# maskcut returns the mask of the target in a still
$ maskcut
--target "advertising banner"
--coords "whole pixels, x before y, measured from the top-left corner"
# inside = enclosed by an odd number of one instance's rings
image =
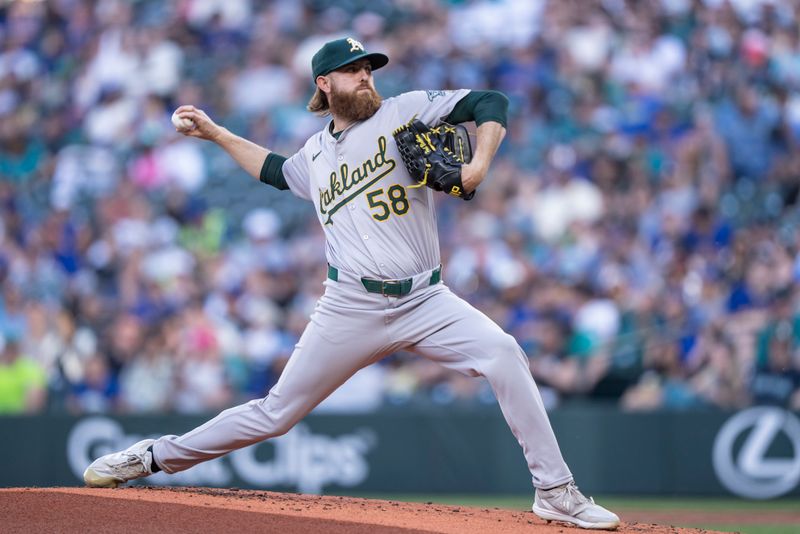
[[[521,450],[498,411],[444,412],[391,410],[367,415],[311,415],[283,436],[238,451],[171,476],[161,473],[138,482],[150,485],[235,487],[316,493],[531,493],[531,480]],[[736,413],[688,412],[625,414],[613,409],[589,407],[555,411],[550,416],[564,455],[581,487],[590,493],[633,495],[735,495],[753,500],[800,495],[800,418],[795,414],[773,407],[753,407]],[[0,453],[6,460],[0,475],[0,486],[81,486],[83,470],[95,457],[124,448],[141,439],[185,432],[204,422],[206,417],[89,415],[84,417],[54,416],[0,418]]]

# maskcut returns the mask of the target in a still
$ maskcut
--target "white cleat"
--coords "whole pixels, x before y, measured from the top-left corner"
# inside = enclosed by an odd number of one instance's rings
[[[84,473],[84,480],[87,486],[92,487],[115,488],[120,485],[131,480],[144,477],[152,474],[152,467],[153,455],[147,449],[154,443],[155,439],[145,439],[122,451],[104,455],[91,463]]]
[[[567,522],[583,528],[590,529],[615,530],[619,525],[620,521],[618,516],[599,505],[595,504],[592,498],[585,497],[578,489],[574,482],[570,482],[564,485],[548,490],[537,489],[532,511],[539,517],[550,522],[551,520]]]

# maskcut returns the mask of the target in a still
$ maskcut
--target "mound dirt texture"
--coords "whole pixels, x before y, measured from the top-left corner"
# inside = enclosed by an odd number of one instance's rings
[[[288,534],[311,533],[355,534],[423,533],[486,534],[525,533],[562,534],[587,531],[559,523],[547,523],[537,518],[532,512],[476,508],[343,497],[304,495],[232,489],[129,487],[116,489],[64,488],[0,488],[0,531],[7,533],[51,532],[66,533],[195,533],[273,533]],[[623,522],[617,533],[661,533],[680,534],[710,531],[670,527],[652,524]]]

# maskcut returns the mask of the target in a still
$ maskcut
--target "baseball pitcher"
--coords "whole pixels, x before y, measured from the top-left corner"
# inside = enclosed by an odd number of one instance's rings
[[[454,294],[442,281],[434,195],[439,192],[469,201],[484,178],[505,132],[508,99],[496,91],[416,91],[383,100],[374,87],[373,72],[389,63],[385,54],[367,52],[359,41],[349,38],[328,42],[311,59],[316,91],[307,108],[332,119],[291,157],[286,158],[238,136],[213,122],[202,110],[190,105],[179,106],[172,120],[183,134],[217,143],[250,174],[265,183],[312,202],[326,237],[326,255],[329,267],[324,292],[282,375],[267,396],[230,409],[186,434],[143,440],[127,449],[98,458],[84,472],[87,486],[110,487],[160,471],[175,473],[249,445],[284,434],[358,370],[400,350],[410,351],[467,375],[485,377],[493,389],[507,423],[523,449],[536,490],[533,511],[546,520],[565,521],[585,528],[614,529],[620,518],[580,493],[563,459],[525,355],[515,340],[485,315]],[[458,124],[474,120],[478,127],[474,150]]]

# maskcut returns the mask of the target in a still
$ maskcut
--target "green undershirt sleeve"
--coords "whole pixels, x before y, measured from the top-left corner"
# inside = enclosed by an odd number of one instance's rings
[[[491,90],[489,91],[471,91],[459,101],[444,121],[453,124],[457,124],[474,120],[478,126],[485,122],[491,121],[500,123],[504,128],[507,125],[508,99],[504,94],[498,91]]]
[[[290,189],[282,171],[282,167],[287,158],[283,156],[270,152],[267,156],[262,166],[259,179],[264,183],[272,186],[280,190],[285,190]]]

